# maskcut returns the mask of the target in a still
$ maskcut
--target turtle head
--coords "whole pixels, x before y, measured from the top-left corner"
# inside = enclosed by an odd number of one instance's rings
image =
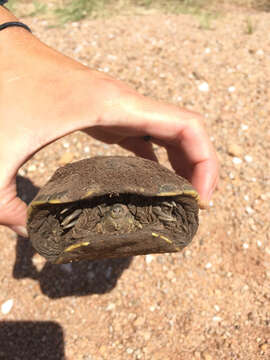
[[[129,210],[127,206],[122,204],[117,203],[112,205],[107,209],[107,210],[100,224],[101,224],[102,232],[106,232],[123,231],[125,232],[130,230],[134,226],[133,221],[134,223],[134,219]]]
[[[129,210],[128,210],[127,206],[126,206],[122,204],[115,204],[111,206],[108,212],[108,215],[114,219],[120,219],[125,217],[129,214]]]

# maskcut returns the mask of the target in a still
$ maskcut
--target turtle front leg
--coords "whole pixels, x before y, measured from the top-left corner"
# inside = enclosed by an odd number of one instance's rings
[[[72,213],[65,217],[63,221],[61,223],[61,227],[62,225],[63,229],[67,229],[73,226],[77,223],[79,216],[82,212],[84,210],[80,209],[76,209],[76,210],[72,212]]]
[[[174,201],[172,202],[164,202],[161,204],[156,206],[152,206],[152,212],[157,216],[160,221],[169,222],[176,222],[176,218],[173,214],[173,208],[177,206],[176,205]]]

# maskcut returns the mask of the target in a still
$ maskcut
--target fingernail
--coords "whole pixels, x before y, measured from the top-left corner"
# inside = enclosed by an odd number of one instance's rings
[[[204,200],[199,199],[199,207],[200,209],[209,210],[211,201],[211,199],[214,189],[211,189],[207,195]]]
[[[199,208],[203,210],[209,210],[210,207],[209,202],[201,200],[199,200]]]
[[[26,227],[22,226],[12,226],[11,229],[21,236],[28,238],[26,237],[28,237],[28,233]]]

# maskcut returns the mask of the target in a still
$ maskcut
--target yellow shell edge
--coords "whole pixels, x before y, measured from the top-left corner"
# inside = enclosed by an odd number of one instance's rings
[[[65,252],[69,252],[77,248],[84,247],[82,246],[87,246],[91,243],[89,242],[82,242],[84,243],[75,244],[68,247],[63,251]]]

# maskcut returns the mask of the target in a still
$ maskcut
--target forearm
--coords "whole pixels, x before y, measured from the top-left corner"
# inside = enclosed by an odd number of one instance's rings
[[[21,28],[23,27],[10,27],[5,29],[0,32],[0,36],[4,38],[14,39],[18,38],[19,33],[22,39],[27,31],[28,30]],[[18,21],[20,20],[7,9],[4,6],[0,6],[0,24],[6,23],[7,22],[11,22]]]
[[[21,27],[13,26],[4,29],[0,31],[0,63],[1,75],[5,72],[12,68],[14,65],[16,68],[19,61],[18,55],[21,51],[30,46],[33,46],[33,43],[38,40],[30,32],[25,29]],[[0,6],[0,24],[3,24],[7,22],[20,21],[14,15],[3,6]]]
[[[14,15],[3,6],[0,6],[0,23],[7,21],[14,21],[18,20]]]

